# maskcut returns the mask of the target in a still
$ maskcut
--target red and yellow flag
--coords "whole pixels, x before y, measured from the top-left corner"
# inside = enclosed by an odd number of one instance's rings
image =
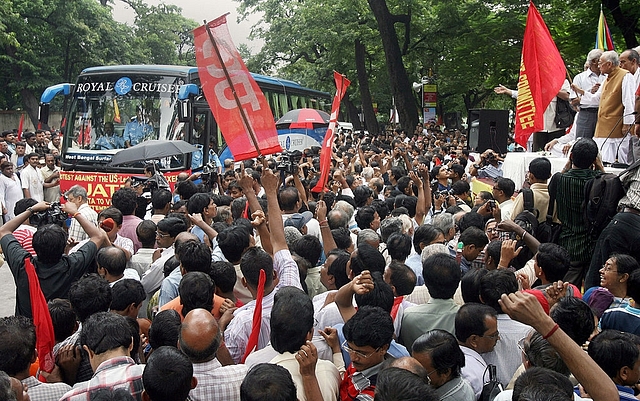
[[[235,160],[239,161],[282,151],[278,138],[273,115],[263,93],[251,75],[232,41],[227,27],[225,14],[217,19],[195,29],[194,35],[197,65],[203,91],[216,120]]]
[[[113,121],[116,123],[121,123],[121,118],[118,103],[117,105],[117,101],[114,97],[113,101],[114,111],[114,117]]]
[[[604,51],[615,50],[613,40],[607,24],[606,20],[601,7],[600,14],[598,23],[598,27],[596,35],[596,42],[594,48],[599,49]]]
[[[566,69],[564,63],[547,27],[534,4],[530,0],[523,43],[516,108],[515,131],[515,139],[518,144],[526,147],[527,141],[531,134],[544,129],[544,111],[552,100],[559,92],[565,79]]]
[[[327,182],[330,173],[331,165],[332,149],[341,99],[343,98],[350,83],[346,76],[334,71],[334,78],[337,90],[333,100],[329,125],[323,141],[321,154],[320,157],[320,166],[321,176],[317,184],[312,190],[315,192],[322,192]]]

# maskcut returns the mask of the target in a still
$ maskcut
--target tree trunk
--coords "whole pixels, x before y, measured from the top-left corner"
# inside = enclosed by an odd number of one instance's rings
[[[625,40],[625,49],[631,49],[638,46],[638,40],[635,33],[638,31],[638,18],[629,17],[631,9],[627,10],[627,16],[620,7],[620,0],[603,0],[602,3],[607,9],[609,9],[613,17],[615,26],[619,28]]]
[[[24,88],[20,90],[20,92],[22,99],[22,103],[34,127],[38,128],[38,114],[39,104],[38,100],[31,90]],[[48,128],[47,126],[42,128]]]
[[[346,106],[347,114],[353,126],[354,131],[362,130],[363,128],[359,116],[359,110],[348,97],[344,97],[343,102]]]
[[[391,87],[391,91],[397,107],[401,126],[410,132],[412,132],[418,122],[418,115],[416,106],[413,98],[411,84],[402,60],[402,55],[394,25],[395,21],[394,16],[390,13],[385,0],[368,0],[368,2],[377,22],[385,54],[386,61]]]
[[[372,98],[370,92],[365,60],[366,50],[364,44],[357,39],[355,41],[355,60],[358,80],[366,130],[370,133],[375,135],[379,133],[378,125],[373,106]]]

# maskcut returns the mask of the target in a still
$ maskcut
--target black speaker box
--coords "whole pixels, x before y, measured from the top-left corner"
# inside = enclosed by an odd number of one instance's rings
[[[458,112],[449,112],[444,114],[444,122],[447,129],[452,130],[460,129],[461,128],[461,124],[460,113]]]
[[[468,147],[470,151],[481,153],[488,149],[492,149],[499,154],[507,153],[508,120],[508,110],[473,109],[468,111]]]

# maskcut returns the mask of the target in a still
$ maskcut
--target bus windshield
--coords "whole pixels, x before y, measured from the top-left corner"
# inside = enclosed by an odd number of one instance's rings
[[[70,107],[69,118],[64,130],[63,147],[63,161],[74,165],[107,163],[118,150],[130,147],[151,139],[170,140],[184,138],[184,123],[178,121],[177,104],[178,89],[184,82],[184,78],[157,74],[136,74],[114,73],[105,74],[80,76],[76,86]],[[162,161],[166,168],[184,167],[183,155],[179,155],[169,160]]]

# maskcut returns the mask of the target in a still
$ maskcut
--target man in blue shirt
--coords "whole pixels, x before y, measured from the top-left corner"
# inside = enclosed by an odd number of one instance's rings
[[[134,146],[141,142],[153,133],[153,126],[149,124],[144,122],[142,107],[137,107],[137,115],[131,121],[126,124],[124,131],[124,135],[125,147],[129,147]]]

